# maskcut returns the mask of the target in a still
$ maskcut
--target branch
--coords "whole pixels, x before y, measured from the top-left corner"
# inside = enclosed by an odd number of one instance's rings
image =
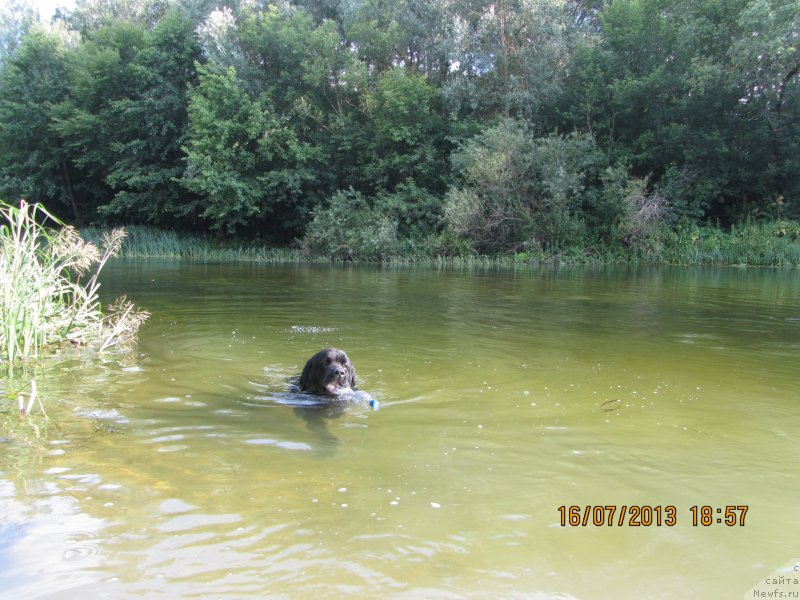
[[[780,91],[778,99],[776,111],[779,115],[782,111],[784,99],[789,80],[800,72],[800,62],[793,67],[793,68],[789,70],[785,77],[781,80]]]

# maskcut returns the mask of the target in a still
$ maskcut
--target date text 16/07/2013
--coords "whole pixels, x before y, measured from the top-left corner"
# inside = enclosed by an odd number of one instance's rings
[[[597,527],[606,526],[635,527],[666,526],[671,527],[678,524],[678,509],[673,505],[563,505],[558,507],[561,526],[593,526]],[[692,526],[703,526],[722,525],[730,527],[745,525],[745,518],[750,506],[744,505],[727,505],[718,507],[709,505],[694,505],[689,508]]]

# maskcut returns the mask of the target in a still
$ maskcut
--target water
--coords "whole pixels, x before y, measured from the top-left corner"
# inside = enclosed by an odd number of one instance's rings
[[[57,360],[38,384],[53,422],[42,442],[0,440],[0,598],[16,598],[279,598],[316,596],[322,598],[736,598],[800,552],[800,507],[796,474],[800,456],[800,369],[800,277],[795,271],[691,269],[460,271],[299,266],[238,266],[119,262],[110,266],[102,288],[108,297],[125,293],[152,313],[134,353],[106,359],[69,356]],[[356,367],[360,389],[381,403],[379,411],[357,402],[344,411],[314,409],[290,384],[309,356],[330,344],[345,349]],[[626,506],[675,507],[675,525],[561,526],[560,506]],[[744,526],[693,526],[691,506],[748,506]]]

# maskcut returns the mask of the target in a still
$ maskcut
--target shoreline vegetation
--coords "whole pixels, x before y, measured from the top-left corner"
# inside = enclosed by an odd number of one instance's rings
[[[255,241],[241,240],[218,240],[208,235],[185,233],[139,225],[128,226],[126,244],[119,250],[118,257],[129,259],[175,259],[197,261],[270,263],[346,263],[464,267],[537,265],[633,265],[785,267],[800,268],[800,222],[784,220],[743,223],[727,231],[715,226],[693,226],[680,229],[662,231],[646,244],[635,248],[615,247],[573,247],[557,252],[548,252],[541,250],[491,254],[442,252],[442,238],[433,238],[419,242],[407,240],[394,243],[391,248],[381,248],[379,239],[363,239],[350,244],[342,242],[325,253],[313,252],[301,241],[291,247],[275,247]],[[103,228],[86,228],[80,234],[88,241],[98,243],[110,230]]]
[[[123,8],[105,0],[83,0],[46,25],[18,10],[0,21],[0,37],[13,41],[0,50],[0,199],[33,199],[74,227],[146,226],[193,235],[156,234],[144,228],[124,253],[130,256],[179,256],[210,260],[317,260],[456,265],[515,263],[603,264],[800,265],[800,76],[796,40],[800,24],[797,0],[740,0],[715,3],[668,0],[469,2],[430,1],[234,2],[229,7],[178,0],[132,0]]]
[[[124,229],[119,228],[102,232],[97,244],[84,240],[76,229],[61,222],[39,204],[22,201],[16,206],[0,202],[0,364],[7,380],[3,394],[18,397],[20,419],[28,416],[37,396],[35,374],[43,364],[45,358],[59,354],[64,348],[87,348],[97,353],[126,347],[135,342],[138,328],[149,316],[147,312],[139,310],[124,296],[107,305],[100,304],[98,276],[109,259],[118,254],[126,235]],[[22,393],[25,388],[30,388],[30,393]]]

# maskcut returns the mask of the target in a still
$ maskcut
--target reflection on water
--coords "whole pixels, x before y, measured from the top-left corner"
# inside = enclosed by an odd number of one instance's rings
[[[121,262],[111,266],[103,285],[109,297],[125,292],[151,314],[135,354],[107,359],[68,357],[53,365],[40,387],[53,421],[40,448],[0,438],[0,596],[17,598],[130,597],[352,597],[709,598],[740,597],[761,578],[799,554],[800,515],[794,474],[799,456],[800,277],[796,273],[767,270],[542,270],[454,272],[419,269],[229,266]],[[330,344],[346,349],[359,372],[359,387],[381,402],[380,412],[360,403],[321,408],[291,385],[308,356]],[[561,506],[676,506],[676,526],[560,526]],[[692,526],[690,506],[749,505],[745,527]]]

